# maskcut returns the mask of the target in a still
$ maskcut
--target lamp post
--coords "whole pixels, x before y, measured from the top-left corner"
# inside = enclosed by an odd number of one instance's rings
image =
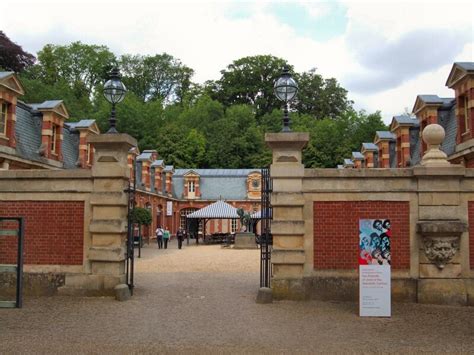
[[[283,71],[280,77],[275,81],[274,88],[274,93],[278,99],[284,102],[284,106],[283,127],[282,132],[291,132],[290,125],[288,110],[288,105],[295,97],[297,93],[298,89],[298,85],[289,72],[288,67],[284,67]]]
[[[124,98],[127,90],[125,86],[120,79],[121,78],[119,70],[115,67],[110,74],[110,79],[105,83],[103,93],[105,98],[108,102],[112,104],[111,116],[109,120],[110,127],[107,133],[118,133],[115,127],[116,125],[116,116],[115,105],[121,102]]]

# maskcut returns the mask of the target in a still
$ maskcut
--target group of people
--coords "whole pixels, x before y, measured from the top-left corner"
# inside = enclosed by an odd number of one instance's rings
[[[160,225],[156,230],[155,233],[157,241],[158,247],[160,249],[167,249],[168,247],[168,243],[171,237],[171,234],[167,227],[163,228],[162,229]],[[179,228],[176,234],[176,235],[178,242],[178,248],[181,250],[183,241],[186,236],[186,232],[183,228]]]
[[[382,265],[391,265],[391,229],[390,220],[373,220],[372,233],[368,234],[361,233],[360,244],[360,252],[359,265],[365,265],[375,264]]]

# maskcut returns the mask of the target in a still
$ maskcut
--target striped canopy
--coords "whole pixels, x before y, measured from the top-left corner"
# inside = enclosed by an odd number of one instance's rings
[[[223,201],[220,200],[216,202],[199,210],[187,215],[186,218],[200,218],[205,219],[203,218],[216,219],[235,219],[239,218],[236,210],[238,209]]]

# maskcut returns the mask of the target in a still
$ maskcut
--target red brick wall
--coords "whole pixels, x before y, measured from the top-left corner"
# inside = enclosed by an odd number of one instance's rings
[[[24,264],[65,265],[83,265],[84,213],[84,203],[80,201],[0,201],[0,216],[7,217],[24,217],[25,224],[24,253]],[[0,263],[16,263],[17,243],[14,237],[0,237]]]
[[[470,269],[474,271],[474,201],[470,201],[469,203],[468,201],[468,213],[469,233],[469,255]]]
[[[469,168],[474,168],[474,157],[471,158],[466,161],[466,167]]]
[[[358,265],[359,241],[359,219],[390,219],[392,228],[391,252],[392,268],[397,269],[410,269],[409,224],[409,202],[365,201],[343,201],[341,202],[314,202],[314,269],[357,269]]]

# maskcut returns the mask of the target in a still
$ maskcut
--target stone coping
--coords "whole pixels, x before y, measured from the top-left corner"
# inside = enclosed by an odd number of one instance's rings
[[[446,233],[453,234],[460,234],[463,232],[467,232],[468,228],[466,223],[459,220],[442,220],[444,221],[436,220],[431,221],[427,220],[421,220],[416,223],[417,232],[433,234],[442,234]]]
[[[4,170],[0,171],[0,179],[88,179],[92,178],[92,174],[91,170],[87,169],[78,169],[56,170]]]
[[[87,143],[96,144],[94,145],[101,144],[127,144],[131,146],[137,146],[137,140],[131,136],[127,134],[119,133],[115,134],[107,134],[93,135],[88,137],[87,142]]]
[[[359,178],[363,177],[366,178],[384,178],[388,177],[399,178],[414,177],[413,169],[409,168],[385,169],[380,168],[376,168],[348,169],[337,169],[320,168],[316,169],[305,169],[304,174],[304,178],[323,177],[336,177]]]

